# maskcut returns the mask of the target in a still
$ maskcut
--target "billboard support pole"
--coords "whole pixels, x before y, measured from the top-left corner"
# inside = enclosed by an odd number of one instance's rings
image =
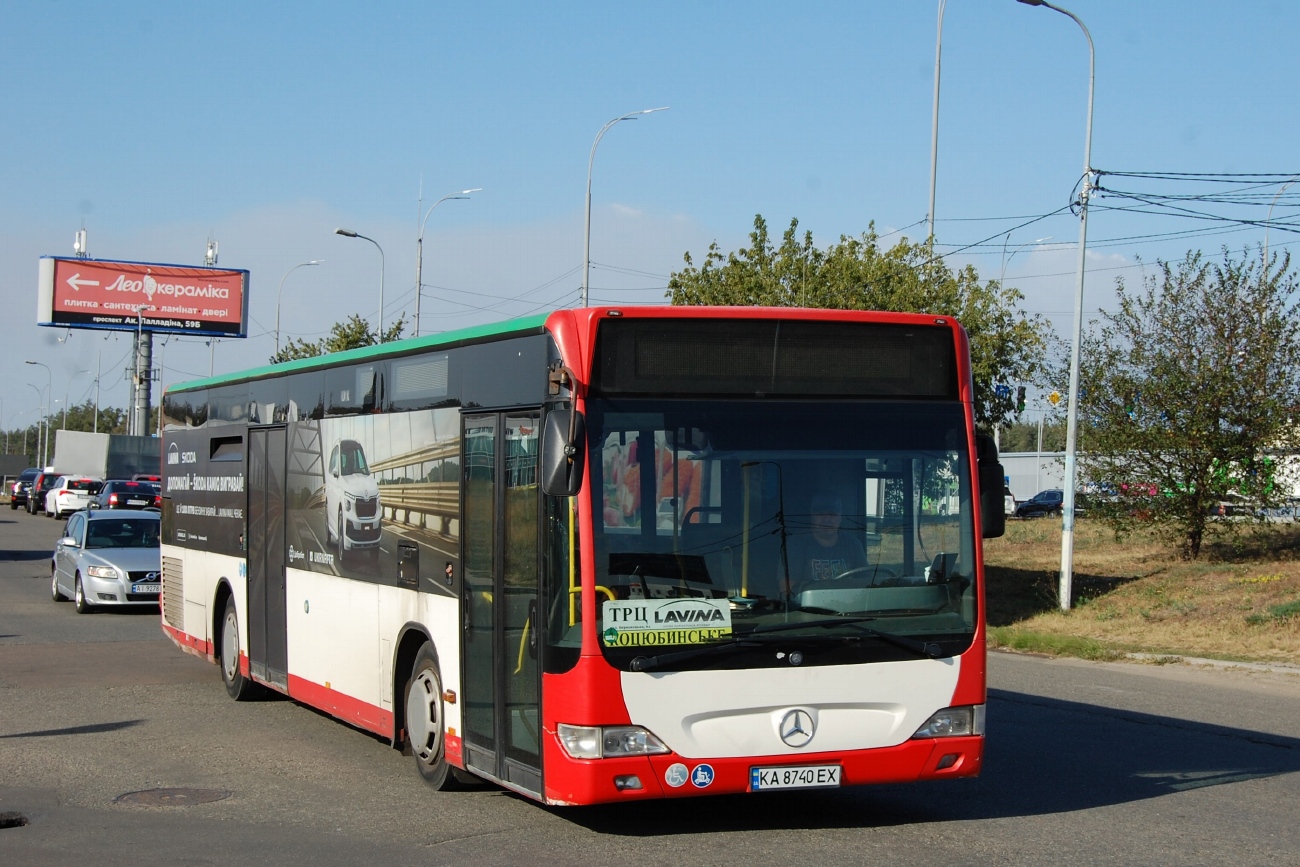
[[[139,305],[135,310],[137,317],[137,332],[135,344],[135,367],[133,379],[133,410],[130,428],[133,435],[146,437],[149,433],[149,418],[151,399],[152,339],[152,331],[147,332],[143,330],[143,311],[152,307],[148,305]]]

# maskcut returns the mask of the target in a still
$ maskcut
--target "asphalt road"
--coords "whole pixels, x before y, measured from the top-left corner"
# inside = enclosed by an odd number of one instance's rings
[[[1096,664],[993,654],[985,774],[977,779],[915,785],[700,799],[578,809],[549,809],[493,788],[434,794],[418,780],[409,760],[373,737],[284,699],[238,704],[227,699],[215,667],[182,653],[161,636],[157,612],[78,614],[49,597],[49,553],[61,523],[19,512],[0,514],[0,826],[25,818],[27,825],[0,828],[0,865],[413,864],[677,865],[990,864],[1298,864],[1300,852],[1300,677],[1171,666]],[[143,805],[114,801],[128,793],[175,788],[226,796],[210,803]]]

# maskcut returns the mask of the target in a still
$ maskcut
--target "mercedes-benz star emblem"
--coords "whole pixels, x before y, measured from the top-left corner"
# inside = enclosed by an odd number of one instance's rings
[[[783,742],[793,748],[799,748],[808,744],[813,738],[815,731],[815,724],[811,715],[806,710],[796,709],[786,713],[780,723],[779,733]]]

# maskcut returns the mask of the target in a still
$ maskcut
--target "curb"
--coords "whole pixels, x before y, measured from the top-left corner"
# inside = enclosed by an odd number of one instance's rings
[[[1192,657],[1176,654],[1126,653],[1125,657],[1134,661],[1147,662],[1157,661],[1223,670],[1244,670],[1277,674],[1300,675],[1300,665],[1281,663],[1263,663],[1237,662],[1214,659]]]

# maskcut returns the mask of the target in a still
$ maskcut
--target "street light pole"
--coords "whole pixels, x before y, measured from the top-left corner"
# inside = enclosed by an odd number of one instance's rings
[[[1080,196],[1080,229],[1075,304],[1075,317],[1071,355],[1067,415],[1066,449],[1062,511],[1062,534],[1061,567],[1059,583],[1059,607],[1063,610],[1071,609],[1073,537],[1075,517],[1076,457],[1080,350],[1082,337],[1083,303],[1088,206],[1092,185],[1092,172],[1090,166],[1090,154],[1095,82],[1095,49],[1089,30],[1075,14],[1044,0],[1017,0],[1027,5],[1046,7],[1069,17],[1079,26],[1087,40],[1089,51],[1089,89],[1082,186]]]
[[[595,138],[590,154],[587,178],[585,210],[584,255],[583,277],[581,299],[581,306],[588,307],[589,292],[590,244],[592,171],[596,149],[602,137],[608,130],[619,122],[636,119],[640,116],[668,109],[663,107],[633,112],[611,120],[602,127]]]
[[[280,322],[281,300],[283,286],[287,277],[297,269],[306,266],[313,266],[321,264],[323,260],[310,260],[294,266],[287,271],[280,282],[277,292],[277,298],[275,328],[275,347],[277,357],[280,351]],[[210,365],[210,376],[211,374],[211,363]]]
[[[932,246],[935,233],[935,211],[939,106],[941,63],[941,40],[946,0],[939,0],[933,97],[931,164],[929,206],[927,214],[928,224],[928,237],[932,255]]]
[[[47,373],[47,385],[43,404],[41,408],[45,434],[42,444],[37,444],[42,456],[41,468],[48,466],[49,436],[49,426],[46,418],[49,396],[52,386],[52,375],[49,367],[42,363],[29,360],[25,360],[25,364],[44,367]]]
[[[421,325],[421,314],[420,310],[422,291],[422,245],[425,223],[432,212],[440,203],[449,199],[467,199],[471,193],[482,191],[482,188],[473,188],[449,194],[436,201],[428,210],[419,223],[417,237],[416,276],[416,283],[414,336],[419,337]]]
[[[38,406],[37,410],[40,415],[38,419],[38,441],[36,445],[35,459],[39,463],[42,471],[46,466],[43,454],[44,434],[45,430],[44,421],[44,404],[45,400],[44,393],[41,388],[28,382],[28,385],[37,391],[38,397]]]
[[[353,231],[337,228],[335,233],[341,236],[366,240],[376,246],[381,258],[378,326],[376,336],[376,342],[383,342],[384,290],[384,254],[381,246],[373,239]]]

